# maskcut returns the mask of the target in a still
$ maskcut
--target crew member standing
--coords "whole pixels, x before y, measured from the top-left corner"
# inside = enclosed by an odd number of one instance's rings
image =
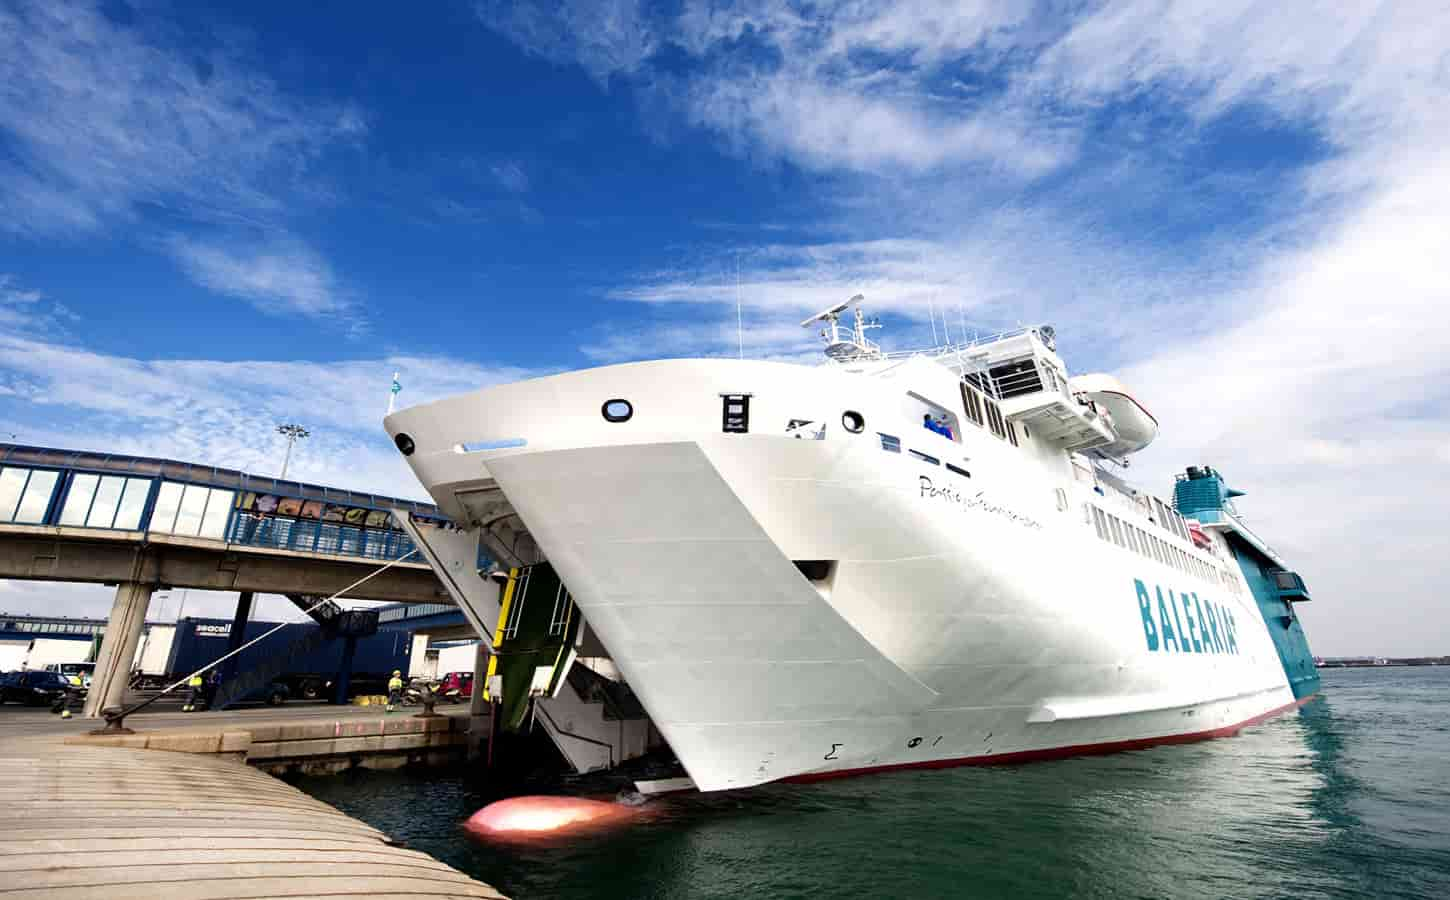
[[[401,702],[401,696],[403,688],[403,683],[400,670],[395,669],[392,673],[392,677],[388,680],[388,699],[386,710],[388,713],[394,711],[395,705]]]
[[[190,712],[196,710],[201,704],[204,698],[205,690],[203,678],[199,672],[192,675],[188,681],[189,695],[187,702],[183,707],[182,712]]]

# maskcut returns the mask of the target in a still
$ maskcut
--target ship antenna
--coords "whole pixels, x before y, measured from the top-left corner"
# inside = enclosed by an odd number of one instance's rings
[[[928,295],[928,305],[929,319],[933,333],[933,345],[939,345],[939,341],[937,333],[933,302],[931,295]]]
[[[736,255],[736,273],[736,286],[735,295],[737,310],[737,330],[738,358],[743,360],[743,324],[740,287],[740,270],[739,251],[737,248]]]

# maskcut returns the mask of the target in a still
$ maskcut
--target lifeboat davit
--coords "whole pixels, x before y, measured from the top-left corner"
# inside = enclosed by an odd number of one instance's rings
[[[1117,439],[1111,443],[1095,448],[1092,452],[1105,457],[1119,458],[1143,450],[1157,437],[1159,430],[1157,421],[1131,394],[1123,383],[1113,376],[1105,374],[1087,374],[1070,378],[1070,387],[1075,394],[1081,394],[1107,412]]]

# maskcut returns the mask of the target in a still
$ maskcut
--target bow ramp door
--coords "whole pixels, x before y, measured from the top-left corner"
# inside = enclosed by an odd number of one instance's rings
[[[575,643],[579,631],[580,617],[568,592],[549,563],[510,569],[492,642],[492,651],[488,668],[488,686],[499,690],[499,697],[485,696],[498,704],[501,728],[516,732],[524,725],[531,698],[556,698],[565,683],[564,677],[577,655]]]
[[[617,672],[604,647],[592,633],[568,591],[547,561],[510,568],[501,584],[485,574],[480,529],[462,530],[439,527],[413,520],[400,510],[394,515],[408,532],[468,621],[491,649],[486,690],[497,688],[496,706],[502,729],[544,727],[571,766],[578,772],[604,770],[641,755],[661,741],[647,714]]]

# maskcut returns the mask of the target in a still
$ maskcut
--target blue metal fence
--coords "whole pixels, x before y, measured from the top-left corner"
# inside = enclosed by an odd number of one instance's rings
[[[343,524],[237,511],[233,513],[226,537],[229,543],[299,552],[352,556],[389,560],[402,557],[415,549],[412,540],[404,533],[388,529],[367,528]]]

